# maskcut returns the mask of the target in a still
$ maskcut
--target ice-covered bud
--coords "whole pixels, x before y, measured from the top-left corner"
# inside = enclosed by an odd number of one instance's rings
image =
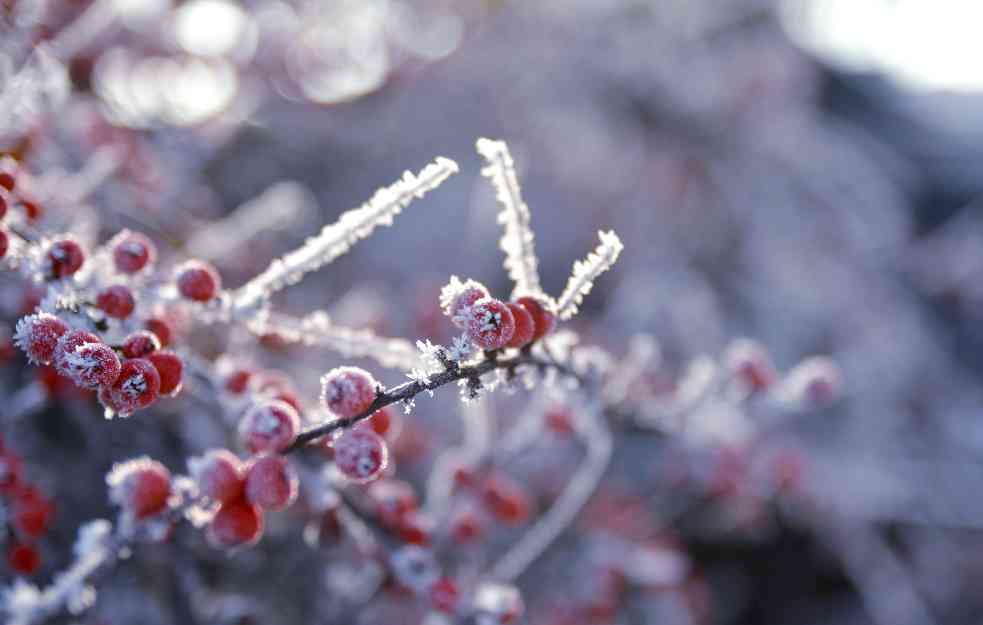
[[[506,625],[517,622],[521,617],[524,611],[524,604],[520,593],[514,586],[495,583],[484,583],[476,589],[473,602],[476,625]]]
[[[258,453],[266,451],[279,452],[287,448],[294,440],[300,428],[300,419],[298,413],[287,403],[280,401],[264,401],[251,407],[242,417],[239,424],[239,437],[244,447],[252,453]]]
[[[50,244],[45,252],[44,263],[45,274],[51,278],[58,279],[73,275],[82,267],[86,256],[82,246],[73,238],[68,237],[54,241]]]
[[[379,477],[388,465],[388,449],[384,440],[372,431],[358,428],[346,430],[333,443],[336,464],[341,473],[351,480],[361,483],[366,483]]]
[[[167,347],[171,342],[173,335],[171,323],[165,319],[158,317],[151,317],[146,320],[145,325],[145,329],[153,333],[158,337],[161,347]]]
[[[190,476],[196,483],[201,494],[215,501],[225,503],[239,498],[243,495],[245,483],[245,469],[239,458],[229,451],[224,449],[214,449],[206,451],[202,456],[189,459],[188,464]]]
[[[369,409],[375,399],[377,382],[369,372],[356,367],[338,367],[323,375],[321,379],[321,401],[325,408],[335,415],[345,418],[349,418],[363,413]]]
[[[262,535],[264,523],[262,509],[244,499],[240,498],[223,503],[210,522],[207,533],[210,542],[218,547],[225,548],[243,547],[255,544]]]
[[[96,301],[97,307],[103,311],[107,316],[118,319],[125,319],[131,315],[135,307],[136,303],[132,292],[130,288],[124,285],[113,285],[104,289],[97,294]]]
[[[450,317],[453,323],[460,328],[466,328],[469,322],[471,307],[479,300],[490,296],[486,287],[480,283],[470,279],[462,283],[457,276],[452,276],[449,283],[442,290],[440,296],[440,305],[446,315]]]
[[[456,613],[460,600],[460,591],[456,582],[450,578],[444,577],[436,581],[431,587],[429,591],[430,603],[434,610],[448,614],[452,614]]]
[[[123,415],[128,415],[138,409],[148,407],[158,398],[160,390],[160,376],[152,363],[145,359],[129,359],[122,364],[120,374],[113,385],[109,387],[104,387],[107,391],[109,400],[106,406]]]
[[[117,271],[127,274],[133,274],[140,271],[149,264],[153,263],[156,257],[156,249],[152,241],[143,234],[129,231],[125,231],[114,237],[115,243],[112,250],[114,264]]]
[[[751,392],[759,392],[770,388],[777,378],[777,373],[768,353],[762,345],[755,341],[747,339],[737,339],[729,346],[724,355],[725,366],[732,376],[745,388]]]
[[[113,349],[104,343],[90,343],[77,346],[74,351],[65,354],[64,360],[69,377],[81,388],[94,389],[112,384],[121,373],[121,362]]]
[[[511,339],[515,330],[515,320],[507,305],[501,301],[491,298],[485,298],[477,301],[472,307],[467,329],[468,337],[475,345],[484,350],[495,350],[505,347]]]
[[[25,352],[29,361],[34,364],[48,364],[52,361],[59,339],[69,331],[69,327],[59,318],[47,313],[38,313],[21,318],[17,323],[13,339],[16,346]]]
[[[427,592],[440,578],[440,569],[433,553],[430,549],[425,548],[415,545],[407,545],[397,549],[391,556],[391,565],[393,574],[397,582],[407,588],[419,593]]]
[[[125,358],[142,358],[160,349],[161,345],[159,338],[152,332],[145,330],[141,330],[129,334],[123,341],[121,347],[121,352]]]
[[[373,483],[367,491],[374,504],[376,515],[383,524],[389,527],[398,527],[406,515],[417,510],[418,506],[418,500],[414,489],[409,483],[399,480],[386,479]]]
[[[530,504],[528,495],[523,487],[503,473],[495,473],[487,478],[482,486],[482,498],[487,508],[491,514],[504,523],[513,524],[521,523],[528,519],[530,512]]]
[[[512,348],[521,348],[532,341],[535,333],[535,323],[532,316],[525,307],[513,302],[505,303],[512,314],[515,324],[515,329],[512,337],[505,346]]]
[[[281,456],[264,454],[251,460],[246,469],[245,495],[248,501],[267,510],[280,510],[291,504],[297,496],[298,488],[298,479],[293,469],[285,458]]]
[[[533,334],[532,341],[537,341],[547,334],[551,333],[556,325],[556,316],[549,304],[538,298],[530,296],[524,296],[516,299],[516,303],[525,308],[530,314],[533,320],[535,329]]]
[[[157,371],[160,378],[160,383],[159,394],[162,396],[173,396],[179,393],[182,386],[183,370],[183,362],[179,356],[175,353],[170,351],[157,351],[146,356],[146,360],[152,363]]]
[[[204,302],[208,301],[215,297],[221,288],[221,278],[217,271],[211,264],[197,260],[188,260],[176,269],[176,280],[179,293],[184,297],[193,301]]]
[[[823,407],[835,401],[841,396],[843,383],[842,374],[838,366],[832,359],[822,356],[815,356],[804,360],[787,373],[783,384],[792,400],[811,406]]]
[[[169,471],[160,463],[144,456],[115,465],[107,477],[107,483],[110,488],[110,497],[113,502],[121,507],[125,513],[136,519],[141,520],[156,515],[165,509],[171,492],[171,477]]]
[[[101,339],[96,335],[90,332],[82,330],[72,330],[60,337],[53,352],[52,361],[57,372],[62,375],[68,377],[72,377],[72,370],[69,358],[80,346],[91,343],[102,343]]]

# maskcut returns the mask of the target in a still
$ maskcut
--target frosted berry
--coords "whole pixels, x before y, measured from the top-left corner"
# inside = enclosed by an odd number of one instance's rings
[[[483,485],[482,492],[482,498],[489,512],[501,521],[510,524],[515,524],[523,522],[529,517],[530,505],[528,496],[523,488],[517,483],[503,474],[497,474],[488,478]]]
[[[145,359],[129,359],[122,364],[120,374],[114,384],[108,388],[108,394],[111,404],[117,407],[114,410],[124,415],[130,414],[136,410],[151,405],[159,396],[161,383],[159,374],[153,364]]]
[[[68,377],[72,377],[72,367],[68,357],[74,354],[77,348],[88,343],[102,343],[101,339],[96,335],[90,332],[82,330],[72,330],[63,335],[58,341],[53,352],[52,362],[59,374]]]
[[[71,352],[65,353],[63,360],[64,365],[69,377],[81,388],[94,389],[112,384],[121,373],[121,363],[119,358],[111,347],[101,342],[88,342],[80,345]]]
[[[760,392],[770,387],[775,381],[778,376],[767,352],[761,345],[754,341],[743,339],[733,342],[728,348],[724,358],[727,369],[742,386],[751,392]]]
[[[140,330],[129,335],[125,338],[122,344],[121,349],[123,356],[127,358],[142,358],[160,349],[161,345],[159,338],[152,332],[145,330]]]
[[[183,367],[183,363],[180,357],[172,351],[157,351],[148,355],[145,359],[153,364],[159,375],[160,379],[160,385],[159,394],[163,396],[172,396],[177,394],[180,390],[182,385]]]
[[[153,333],[158,337],[161,347],[167,347],[171,342],[173,334],[172,328],[170,322],[158,317],[151,317],[145,323],[145,328],[149,331]]]
[[[253,459],[246,468],[245,494],[248,501],[266,510],[279,510],[291,504],[297,496],[298,482],[295,472],[284,457],[276,455],[262,455]]]
[[[17,323],[14,336],[14,342],[27,356],[29,361],[34,364],[48,364],[52,361],[59,339],[68,332],[69,328],[62,320],[48,313],[39,313],[21,318]]]
[[[516,299],[516,303],[524,307],[530,314],[534,322],[535,330],[533,334],[532,340],[537,341],[554,330],[556,323],[556,317],[548,305],[536,298],[531,296],[524,296]]]
[[[813,406],[822,407],[827,405],[838,399],[842,392],[842,374],[836,363],[828,357],[816,356],[804,360],[793,369],[788,372],[785,383],[793,400],[799,401]]]
[[[9,246],[9,237],[6,231],[0,228],[0,259],[4,258],[8,252]],[[0,197],[0,205],[4,201]]]
[[[206,452],[201,456],[190,459],[188,463],[190,476],[196,483],[201,494],[215,501],[225,503],[238,499],[243,495],[245,483],[245,468],[239,458],[229,451],[222,449],[213,449]]]
[[[159,462],[143,457],[115,465],[107,478],[107,482],[110,487],[110,496],[113,502],[120,506],[124,512],[140,520],[156,515],[165,509],[171,492],[171,477],[169,471]]]
[[[388,450],[384,440],[372,431],[363,429],[349,429],[336,439],[333,444],[335,455],[335,463],[342,474],[354,481],[362,483],[372,481],[380,476],[388,464]]]
[[[512,348],[520,348],[531,342],[535,333],[535,323],[532,316],[525,307],[513,302],[510,302],[506,304],[514,319],[515,325],[515,329],[513,334],[506,346]]]
[[[208,301],[216,296],[221,287],[221,279],[216,269],[208,263],[196,260],[190,260],[178,267],[176,274],[177,288],[182,296],[193,301],[204,302]]]
[[[440,579],[431,587],[429,592],[431,604],[434,610],[448,614],[454,614],[457,610],[460,599],[460,592],[456,583],[451,579],[445,577]]]
[[[243,499],[236,499],[222,504],[209,524],[208,533],[209,540],[218,547],[227,548],[246,546],[256,543],[262,535],[263,529],[263,513],[259,507]]]
[[[126,231],[116,236],[113,251],[113,260],[117,271],[127,274],[133,274],[138,272],[156,259],[156,248],[150,239],[140,233]]]
[[[104,289],[97,294],[96,301],[97,307],[103,311],[107,316],[118,319],[125,319],[131,315],[135,307],[135,300],[132,292],[130,288],[124,285],[114,285]]]
[[[32,575],[40,566],[41,562],[39,552],[35,546],[23,544],[15,544],[10,549],[8,553],[8,562],[11,569],[17,573],[24,575]]]
[[[404,516],[395,528],[398,536],[404,543],[425,546],[430,545],[433,531],[435,524],[432,518],[419,511],[413,511]]]
[[[66,238],[52,242],[45,253],[45,269],[48,276],[55,279],[64,278],[75,274],[83,265],[85,258],[85,252],[77,241],[71,238]]]
[[[485,298],[475,303],[471,308],[471,312],[467,330],[468,336],[473,343],[483,350],[495,350],[505,347],[512,337],[515,330],[515,320],[506,304],[498,300],[490,298]]]
[[[264,401],[251,407],[242,417],[239,424],[239,437],[242,443],[251,453],[270,452],[280,452],[287,448],[294,440],[300,428],[300,419],[298,413],[290,405],[280,401]]]
[[[362,369],[354,367],[338,367],[321,376],[321,400],[326,409],[337,416],[345,418],[353,417],[363,413],[369,409],[375,399],[377,383],[370,373]]]
[[[456,276],[452,276],[451,281],[443,289],[440,296],[440,302],[445,314],[449,316],[454,324],[461,328],[467,328],[470,319],[471,307],[479,300],[490,296],[486,287],[480,283],[470,279],[462,283]]]

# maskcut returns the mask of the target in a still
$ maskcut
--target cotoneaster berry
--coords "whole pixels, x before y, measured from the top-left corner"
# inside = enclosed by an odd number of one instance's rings
[[[362,369],[354,367],[338,367],[321,376],[321,401],[325,408],[335,415],[345,418],[353,417],[362,413],[369,409],[375,399],[377,383],[370,373]]]
[[[122,342],[121,349],[122,355],[126,358],[141,358],[161,349],[161,344],[159,339],[156,334],[146,330],[139,330],[127,336]]]
[[[65,354],[64,359],[66,369],[70,378],[81,388],[92,389],[113,384],[121,372],[121,361],[113,349],[103,343],[85,343],[76,347],[74,351]]]
[[[141,233],[127,231],[118,236],[112,251],[114,266],[120,273],[131,274],[139,272],[149,264],[153,263],[156,257],[156,249],[151,240]]]
[[[171,323],[164,319],[159,317],[151,317],[146,320],[145,325],[145,329],[153,333],[158,337],[161,347],[167,347],[172,342],[173,332]]]
[[[388,449],[383,439],[370,430],[353,428],[345,431],[333,442],[336,464],[341,473],[351,480],[361,483],[369,482],[380,477],[388,463]]]
[[[80,244],[72,238],[66,238],[55,241],[49,245],[45,255],[45,264],[46,274],[52,278],[57,279],[68,277],[76,273],[83,265],[86,255]]]
[[[431,586],[429,593],[431,605],[436,610],[448,614],[453,614],[457,611],[460,598],[460,591],[456,583],[452,579],[444,577],[440,579]]]
[[[13,544],[8,551],[8,562],[12,570],[23,575],[30,575],[37,571],[41,563],[40,554],[36,547],[32,545],[22,544]]]
[[[184,298],[199,302],[205,302],[213,299],[221,288],[221,279],[217,271],[211,264],[196,260],[190,260],[179,266],[176,272],[176,280],[178,291]]]
[[[68,357],[75,353],[76,348],[89,343],[102,343],[100,337],[90,332],[82,330],[72,330],[63,335],[58,341],[53,352],[52,362],[56,370],[62,375],[68,377],[72,377],[72,367]]]
[[[213,449],[206,452],[201,456],[193,458],[188,461],[189,471],[191,477],[196,483],[201,494],[217,502],[226,503],[237,499],[244,495],[245,481],[245,467],[238,457],[228,450],[222,449]]]
[[[51,363],[60,338],[69,331],[68,325],[60,319],[48,313],[39,313],[21,318],[17,323],[13,339],[15,344],[25,352],[29,361],[34,364],[47,364]]]
[[[141,520],[162,512],[166,507],[171,491],[171,473],[159,462],[146,458],[139,458],[115,465],[107,478],[111,499],[127,513],[137,520]]]
[[[264,401],[251,407],[242,417],[239,424],[239,437],[244,447],[252,453],[258,453],[266,451],[275,452],[283,451],[292,443],[300,429],[300,419],[298,413],[289,404],[279,401]]]
[[[489,297],[489,293],[486,287],[480,283],[470,279],[462,283],[454,275],[450,282],[441,293],[440,302],[445,314],[449,316],[454,324],[461,328],[466,328],[469,324],[471,308],[478,300]]]
[[[533,334],[532,341],[537,341],[554,330],[556,323],[556,317],[548,305],[539,299],[531,296],[524,296],[516,299],[515,302],[526,309],[532,317],[535,329]]]
[[[111,386],[102,388],[108,389],[108,395],[111,405],[106,406],[123,415],[127,415],[138,409],[147,407],[156,401],[159,395],[161,383],[159,374],[153,364],[145,359],[131,359],[124,362],[116,382]]]
[[[294,471],[283,456],[265,454],[253,458],[249,463],[246,469],[245,496],[248,501],[267,510],[279,510],[291,504],[296,497],[298,488],[298,481]]]
[[[160,383],[159,394],[168,397],[176,395],[180,390],[182,385],[183,369],[183,362],[179,356],[173,352],[169,351],[155,351],[146,356],[146,360],[153,364],[159,375],[160,379]]]
[[[107,316],[118,319],[124,319],[128,317],[133,313],[136,303],[132,292],[130,288],[124,285],[114,285],[104,289],[97,294],[96,301],[97,305]]]
[[[512,337],[506,345],[506,347],[515,348],[521,348],[532,341],[535,333],[535,323],[532,316],[525,307],[513,302],[510,302],[505,304],[512,314],[515,324],[515,328]]]
[[[472,307],[467,328],[468,338],[482,350],[496,350],[505,347],[511,339],[515,330],[515,322],[512,314],[506,304],[498,300],[490,298],[485,298],[477,301]]]
[[[759,344],[754,341],[743,339],[734,342],[728,349],[724,356],[725,365],[733,377],[745,388],[751,392],[759,392],[767,389],[773,385],[777,378],[777,373],[766,350]]]
[[[262,535],[264,525],[262,509],[241,497],[222,504],[209,524],[207,533],[210,541],[218,547],[229,548],[249,546],[256,543]]]
[[[516,482],[504,474],[494,474],[486,479],[482,488],[482,499],[489,512],[499,520],[508,524],[518,524],[527,520],[530,513],[530,507],[529,498],[524,489]]]
[[[6,231],[0,228],[0,259],[4,258],[8,252],[9,246],[9,237]],[[0,198],[0,204],[4,201]]]

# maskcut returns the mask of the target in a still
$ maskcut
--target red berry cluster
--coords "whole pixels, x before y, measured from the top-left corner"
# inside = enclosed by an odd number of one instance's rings
[[[40,553],[37,547],[37,542],[48,530],[55,511],[53,502],[25,478],[23,471],[23,464],[19,455],[5,445],[0,437],[0,508],[5,510],[6,528],[0,526],[0,531],[8,537],[7,558],[11,570],[17,574],[26,575],[32,574],[40,567],[41,561]]]
[[[462,283],[454,279],[442,297],[444,310],[454,324],[465,330],[469,340],[480,349],[488,351],[506,348],[523,348],[540,339],[555,328],[556,318],[548,302],[540,298],[529,296],[520,297],[511,302],[504,302],[491,297],[486,287],[473,280]]]

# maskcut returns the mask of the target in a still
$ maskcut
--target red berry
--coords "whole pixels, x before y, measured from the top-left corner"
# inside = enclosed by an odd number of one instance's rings
[[[180,390],[182,385],[183,363],[179,356],[173,352],[169,351],[157,351],[148,355],[145,359],[153,364],[159,374],[160,380],[160,386],[159,393],[163,396],[175,396]]]
[[[204,302],[208,301],[216,296],[221,287],[221,279],[217,271],[211,264],[196,260],[190,260],[178,267],[176,277],[178,290],[182,296],[193,301]]]
[[[455,512],[451,517],[448,524],[448,530],[452,538],[457,542],[461,544],[470,543],[484,535],[485,529],[482,520],[473,508],[469,507],[465,507]]]
[[[96,305],[110,317],[118,319],[125,319],[131,315],[135,307],[135,300],[130,288],[123,285],[113,285],[99,292],[96,299]]]
[[[259,507],[250,503],[244,499],[237,499],[223,503],[211,521],[208,530],[208,536],[211,542],[219,547],[230,548],[250,545],[256,543],[262,535],[263,529],[263,513]]]
[[[54,506],[52,502],[34,489],[29,488],[20,493],[14,500],[12,508],[12,524],[22,537],[38,538],[47,531],[54,513]]]
[[[88,342],[78,346],[71,352],[66,352],[61,360],[70,378],[81,388],[94,389],[112,384],[120,374],[122,368],[120,360],[113,349],[103,343]]]
[[[169,471],[160,463],[145,457],[115,465],[107,478],[111,499],[128,514],[139,520],[158,514],[166,508],[171,491],[171,477]]]
[[[376,382],[370,373],[362,369],[354,367],[338,367],[323,375],[321,379],[321,400],[326,409],[339,417],[348,418],[362,414],[371,407],[376,395]]]
[[[17,323],[14,336],[14,343],[25,352],[30,362],[34,364],[49,364],[53,359],[59,339],[68,332],[69,328],[62,320],[48,313],[39,313],[21,318]]]
[[[515,324],[515,329],[512,337],[505,346],[512,348],[520,348],[532,341],[535,331],[535,323],[532,316],[525,307],[513,302],[510,302],[506,304],[513,316]]]
[[[34,546],[21,544],[17,544],[12,547],[8,553],[8,561],[11,568],[16,572],[25,575],[32,575],[40,566],[41,561],[39,552]]]
[[[9,238],[5,230],[0,229],[0,259],[6,256],[9,248]],[[3,201],[1,196],[0,199],[0,206],[3,206]]]
[[[547,410],[544,416],[544,421],[547,428],[554,433],[562,435],[568,435],[574,431],[574,422],[573,415],[569,407],[562,405],[554,405]]]
[[[162,347],[168,346],[171,342],[173,332],[169,322],[159,317],[148,318],[145,324],[145,328],[157,336]]]
[[[152,363],[145,359],[129,359],[122,364],[120,375],[111,387],[107,387],[111,404],[118,407],[114,410],[125,416],[140,408],[144,408],[155,402],[159,395],[161,383],[160,376]]]
[[[215,501],[225,503],[239,498],[243,495],[245,484],[245,469],[238,457],[228,450],[220,449],[212,449],[199,457],[190,459],[188,463],[190,475],[197,485],[201,494]]]
[[[359,422],[355,427],[369,428],[377,434],[385,438],[387,434],[391,431],[394,419],[391,411],[387,407],[382,407],[366,419]]]
[[[63,335],[58,341],[55,347],[52,358],[53,365],[60,375],[71,377],[73,372],[72,364],[69,360],[69,356],[73,355],[77,349],[83,345],[91,343],[97,344],[102,342],[98,336],[90,332],[82,330],[72,330]]]
[[[241,395],[248,387],[250,380],[255,373],[249,369],[241,368],[233,371],[225,377],[224,387],[227,392],[234,395]]]
[[[115,243],[113,250],[113,258],[116,269],[122,273],[131,274],[139,272],[156,258],[156,249],[151,240],[141,233],[125,231],[114,237]]]
[[[11,452],[7,452],[0,456],[0,493],[7,493],[15,491],[20,484],[20,480],[22,467],[22,460]]]
[[[417,511],[413,511],[404,516],[396,527],[396,532],[400,539],[405,543],[423,546],[428,546],[431,542],[432,531],[434,524],[433,520],[429,517]]]
[[[491,513],[497,518],[505,523],[514,524],[523,522],[529,517],[530,505],[526,491],[517,483],[503,474],[497,474],[488,478],[483,486],[483,501]]]
[[[45,257],[46,274],[55,279],[65,278],[74,274],[80,269],[85,259],[85,253],[80,244],[72,238],[66,238],[55,241],[48,247]]]
[[[248,501],[268,510],[279,510],[291,504],[297,496],[298,482],[295,472],[284,457],[276,455],[262,455],[253,459],[246,468],[245,496]]]
[[[489,293],[486,287],[480,283],[470,279],[462,283],[456,276],[452,276],[450,283],[441,291],[440,302],[444,311],[458,327],[464,328],[468,327],[472,306],[479,300],[489,297]]]
[[[448,614],[454,614],[457,610],[458,605],[460,598],[460,593],[456,583],[452,580],[445,577],[437,581],[430,589],[430,599],[432,607],[436,610]]]
[[[418,501],[415,491],[409,483],[399,480],[386,479],[373,483],[367,491],[374,504],[376,515],[383,524],[391,528],[398,527],[406,515],[417,510],[418,506]]]
[[[513,336],[515,329],[515,320],[506,304],[498,300],[490,298],[485,298],[478,301],[472,306],[467,332],[471,341],[483,350],[495,350],[506,346]]]
[[[43,213],[43,209],[40,203],[34,197],[23,191],[18,191],[18,198],[25,213],[26,218],[30,221],[34,221],[40,218]]]
[[[280,452],[287,448],[294,440],[300,429],[300,419],[298,413],[290,405],[280,401],[264,401],[253,406],[244,414],[239,424],[239,436],[242,443],[251,453],[270,452]]]
[[[388,464],[388,450],[384,440],[372,431],[363,429],[348,429],[333,442],[335,453],[335,463],[342,474],[354,481],[362,483],[371,481],[379,477]]]
[[[524,307],[531,314],[535,328],[532,339],[534,341],[538,340],[553,330],[556,324],[556,316],[544,302],[532,296],[524,296],[516,299],[516,303]]]
[[[121,350],[124,358],[142,358],[160,349],[161,345],[159,338],[152,332],[145,330],[141,330],[132,333],[125,338],[122,344]]]
[[[16,160],[9,157],[0,158],[0,187],[8,192],[12,192],[16,186],[18,176],[20,173],[20,167]]]

